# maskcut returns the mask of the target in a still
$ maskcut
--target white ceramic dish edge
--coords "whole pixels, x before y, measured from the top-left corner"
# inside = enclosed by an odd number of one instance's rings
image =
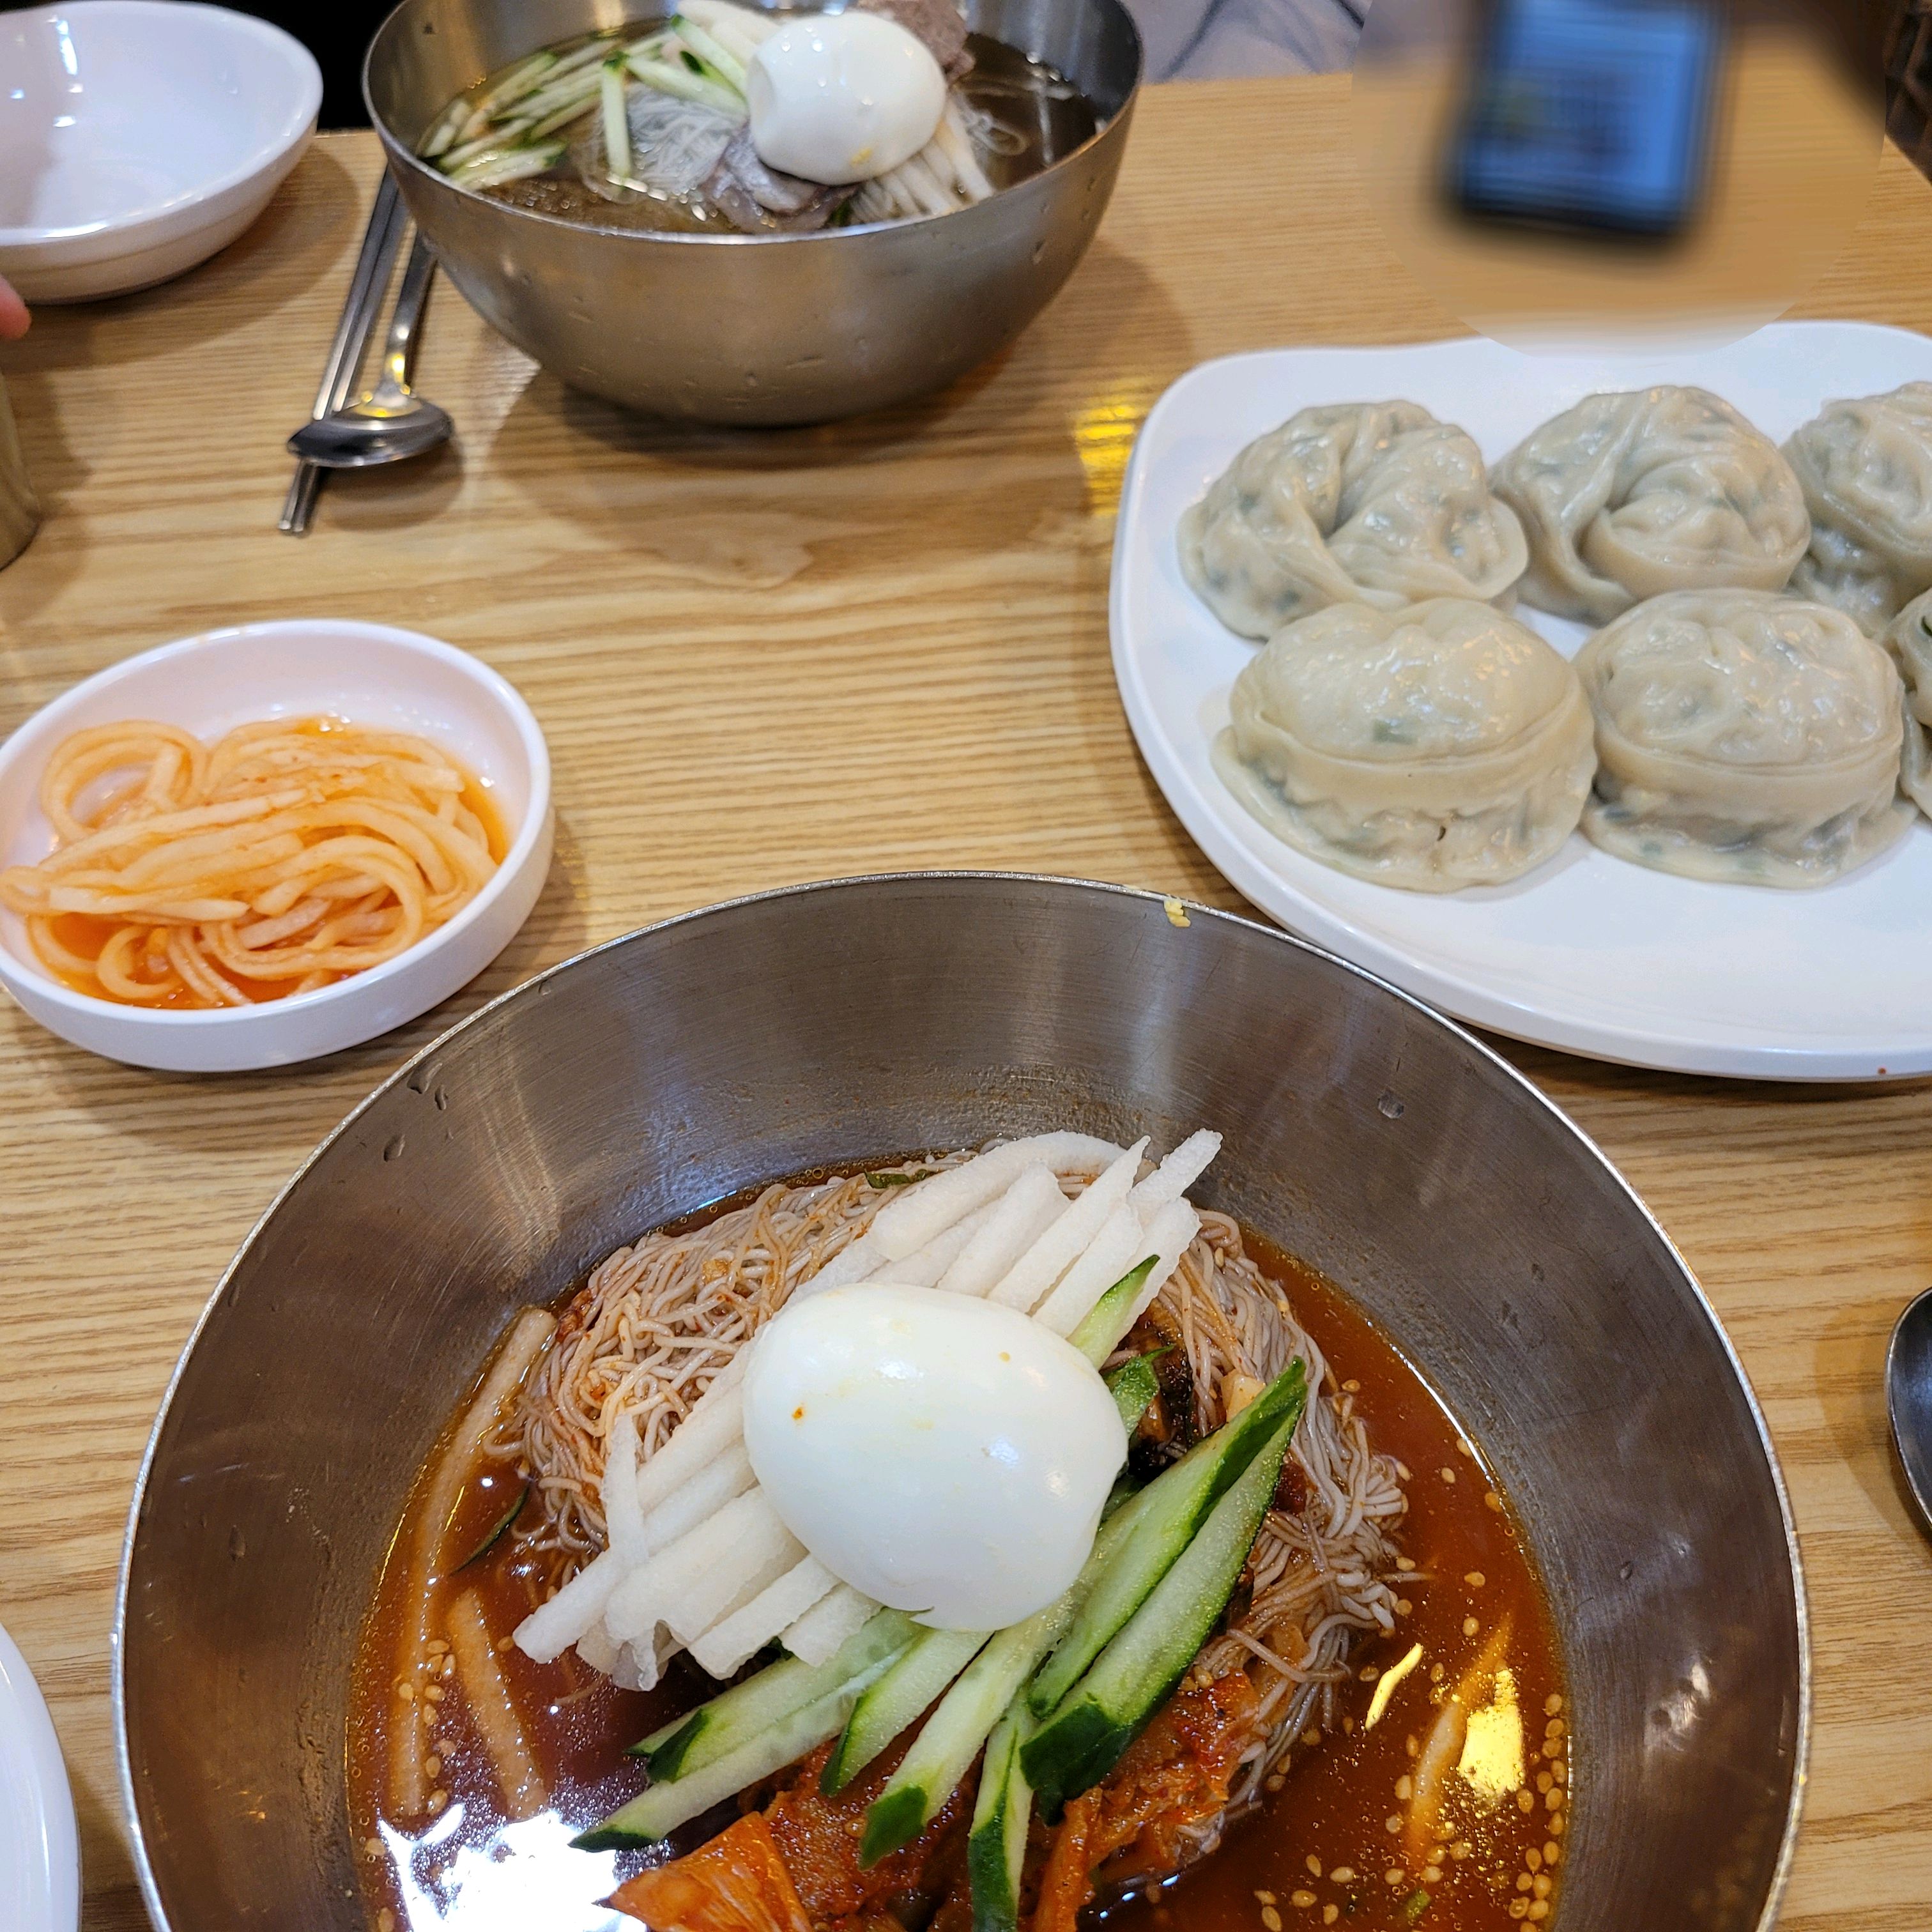
[[[1124,483],[1110,583],[1110,626],[1115,680],[1136,740],[1158,784],[1192,837],[1243,896],[1283,924],[1470,1023],[1537,1044],[1614,1062],[1718,1076],[1793,1081],[1867,1081],[1915,1077],[1932,1071],[1932,919],[1912,940],[1925,959],[1924,1018],[1912,1024],[1806,1036],[1798,1024],[1778,1038],[1748,1023],[1684,1022],[1635,994],[1622,1008],[1514,995],[1492,978],[1375,928],[1351,907],[1422,898],[1344,879],[1263,832],[1220,784],[1205,757],[1212,718],[1208,702],[1175,704],[1172,686],[1156,693],[1155,656],[1198,645],[1210,652],[1232,638],[1187,591],[1188,610],[1166,592],[1180,581],[1168,501],[1150,512],[1150,478],[1204,384],[1263,391],[1288,368],[1344,367],[1355,395],[1408,394],[1471,429],[1492,462],[1529,427],[1593,388],[1629,387],[1660,380],[1698,381],[1726,394],[1726,370],[1782,361],[1820,374],[1824,387],[1764,427],[1780,440],[1828,394],[1868,393],[1915,376],[1932,377],[1932,341],[1906,331],[1863,323],[1777,323],[1745,343],[1712,350],[1551,357],[1522,354],[1477,338],[1386,349],[1316,348],[1254,352],[1198,364],[1162,393],[1141,428]],[[1809,902],[1825,941],[1810,948],[1814,970],[1828,955],[1830,896],[1862,886],[1863,874],[1816,893],[1788,894],[1667,879],[1594,853],[1577,837],[1552,866],[1597,865],[1633,897],[1745,894],[1742,904]],[[1524,419],[1502,438],[1485,434],[1478,409],[1447,405],[1415,372],[1444,353],[1467,360]],[[1279,400],[1237,434],[1222,422],[1205,425],[1222,448],[1188,488],[1195,495],[1240,444],[1290,412]],[[1909,863],[1915,886],[1932,872],[1932,827],[1921,824],[1879,866]],[[1519,610],[1570,651],[1584,631]],[[1150,616],[1169,619],[1180,638],[1150,635]],[[1535,890],[1541,871],[1502,892],[1516,896]],[[1793,986],[1793,1010],[1817,988]],[[1862,386],[1856,370],[1880,364]],[[1340,400],[1320,389],[1307,402]],[[1227,676],[1217,679],[1223,716]]]
[[[365,1042],[419,1016],[469,983],[508,945],[535,906],[548,872],[554,835],[548,750],[535,717],[515,688],[483,662],[452,646],[416,632],[348,620],[296,619],[221,629],[161,646],[110,666],[43,708],[0,746],[0,864],[33,857],[47,850],[51,836],[28,799],[53,746],[83,725],[169,707],[143,705],[131,710],[114,698],[173,674],[182,692],[170,720],[202,731],[228,728],[248,718],[331,708],[326,694],[278,704],[220,702],[187,696],[195,676],[209,677],[223,656],[287,653],[297,658],[325,639],[334,651],[422,663],[430,685],[466,691],[478,707],[472,740],[494,732],[515,746],[523,770],[482,772],[500,784],[507,818],[514,791],[524,792],[505,858],[483,891],[454,919],[398,958],[309,995],[225,1010],[149,1012],[92,998],[62,985],[34,960],[20,920],[0,914],[0,983],[34,1019],[72,1043],[125,1063],[174,1072],[223,1072],[293,1064]],[[433,699],[407,706],[398,688],[388,722],[438,736]],[[446,724],[442,740],[478,769],[478,753]]]
[[[22,1655],[4,1628],[0,1628],[0,1897],[23,1916],[8,1920],[16,1932],[75,1932],[80,1915],[80,1867],[74,1810],[62,1754],[44,1700]]]

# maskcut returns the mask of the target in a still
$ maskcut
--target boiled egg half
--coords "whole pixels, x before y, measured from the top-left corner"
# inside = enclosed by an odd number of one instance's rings
[[[746,88],[752,145],[768,166],[814,182],[836,186],[860,182],[890,172],[924,148],[936,132],[946,104],[946,82],[938,62],[923,42],[892,20],[870,13],[849,12],[808,16],[791,22],[764,40],[748,64]]]
[[[1094,1368],[1067,1342],[1016,1309],[934,1288],[859,1285],[826,1291],[791,1305],[764,1330],[750,1349],[743,1389],[744,1439],[754,1472],[778,1516],[816,1559],[858,1591],[939,1628],[992,1630],[1022,1621],[1070,1586],[1089,1554],[1104,1503],[1126,1454],[1126,1434],[1113,1398]]]

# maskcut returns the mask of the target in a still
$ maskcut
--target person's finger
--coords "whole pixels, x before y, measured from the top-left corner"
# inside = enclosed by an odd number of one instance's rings
[[[16,340],[26,334],[32,318],[26,304],[4,278],[0,277],[0,340]]]

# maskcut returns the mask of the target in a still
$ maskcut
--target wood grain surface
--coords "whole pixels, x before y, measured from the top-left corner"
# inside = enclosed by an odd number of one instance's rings
[[[0,577],[0,728],[125,654],[220,623],[318,611],[422,627],[480,654],[528,694],[554,749],[560,836],[550,885],[525,932],[482,981],[414,1027],[316,1066],[269,1076],[202,1079],[136,1072],[92,1058],[0,1011],[0,1616],[40,1676],[68,1758],[81,1820],[89,1932],[142,1924],[116,1783],[107,1687],[112,1587],[133,1475],[170,1369],[224,1262],[304,1153],[388,1070],[484,998],[592,941],[722,897],[788,882],[911,866],[1040,868],[1237,903],[1165,808],[1130,743],[1109,672],[1105,600],[1113,512],[1136,424],[1165,385],[1203,357],[1278,344],[1416,340],[1460,332],[1397,266],[1359,196],[1347,139],[1346,78],[1162,87],[1145,99],[1114,209],[1070,287],[1009,354],[933,400],[849,425],[758,435],[656,427],[572,396],[488,332],[446,288],[434,301],[418,376],[458,420],[460,447],[404,472],[332,481],[306,542],[274,530],[289,470],[280,440],[304,415],[340,302],[377,164],[367,135],[320,140],[256,229],[202,270],[147,296],[44,315],[3,364],[47,520],[30,550]],[[1932,1925],[1931,1552],[1912,1528],[1886,1439],[1880,1376],[1890,1322],[1932,1274],[1932,1088],[1778,1090],[1636,1072],[1508,1048],[1628,1172],[1689,1258],[1730,1328],[1767,1411],[1792,1487],[1810,1575],[1818,1693],[1808,1809],[1785,1923],[1796,1931],[1922,1932]],[[1932,189],[1888,151],[1870,206],[1804,312],[1932,328]]]

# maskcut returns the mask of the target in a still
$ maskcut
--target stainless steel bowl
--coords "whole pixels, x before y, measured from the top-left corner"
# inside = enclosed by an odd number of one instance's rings
[[[413,153],[428,127],[456,94],[506,63],[560,39],[656,10],[644,0],[404,0],[374,37],[364,68],[364,95],[407,204],[452,282],[499,332],[567,383],[628,406],[707,422],[772,425],[821,421],[884,406],[942,386],[1004,347],[1058,291],[1082,257],[1104,214],[1124,148],[1142,70],[1140,39],[1120,0],[963,0],[971,26],[1051,64],[1083,89],[1103,122],[1095,137],[1037,176],[968,209],[927,220],[800,236],[754,237],[658,234],[583,227],[458,190]]]
[[[1771,1919],[1795,1831],[1808,1703],[1798,1558],[1777,1468],[1754,1402],[1715,1319],[1668,1240],[1596,1149],[1502,1060],[1406,995],[1279,932],[1198,908],[1178,929],[1158,898],[1106,886],[998,875],[927,875],[811,886],[721,907],[632,934],[556,968],[456,1028],[385,1085],[326,1142],[250,1236],[210,1306],[159,1419],[130,1522],[115,1684],[128,1798],[146,1896],[158,1928],[352,1928],[362,1924],[342,1784],[346,1680],[354,1634],[412,1474],[512,1309],[565,1291],[604,1252],[670,1215],[807,1166],[1061,1124],[1168,1143],[1203,1122],[1228,1132],[1206,1194],[1328,1270],[1425,1369],[1509,1485],[1553,1596],[1581,1739],[1560,1914],[1561,1932],[1750,1932]]]

